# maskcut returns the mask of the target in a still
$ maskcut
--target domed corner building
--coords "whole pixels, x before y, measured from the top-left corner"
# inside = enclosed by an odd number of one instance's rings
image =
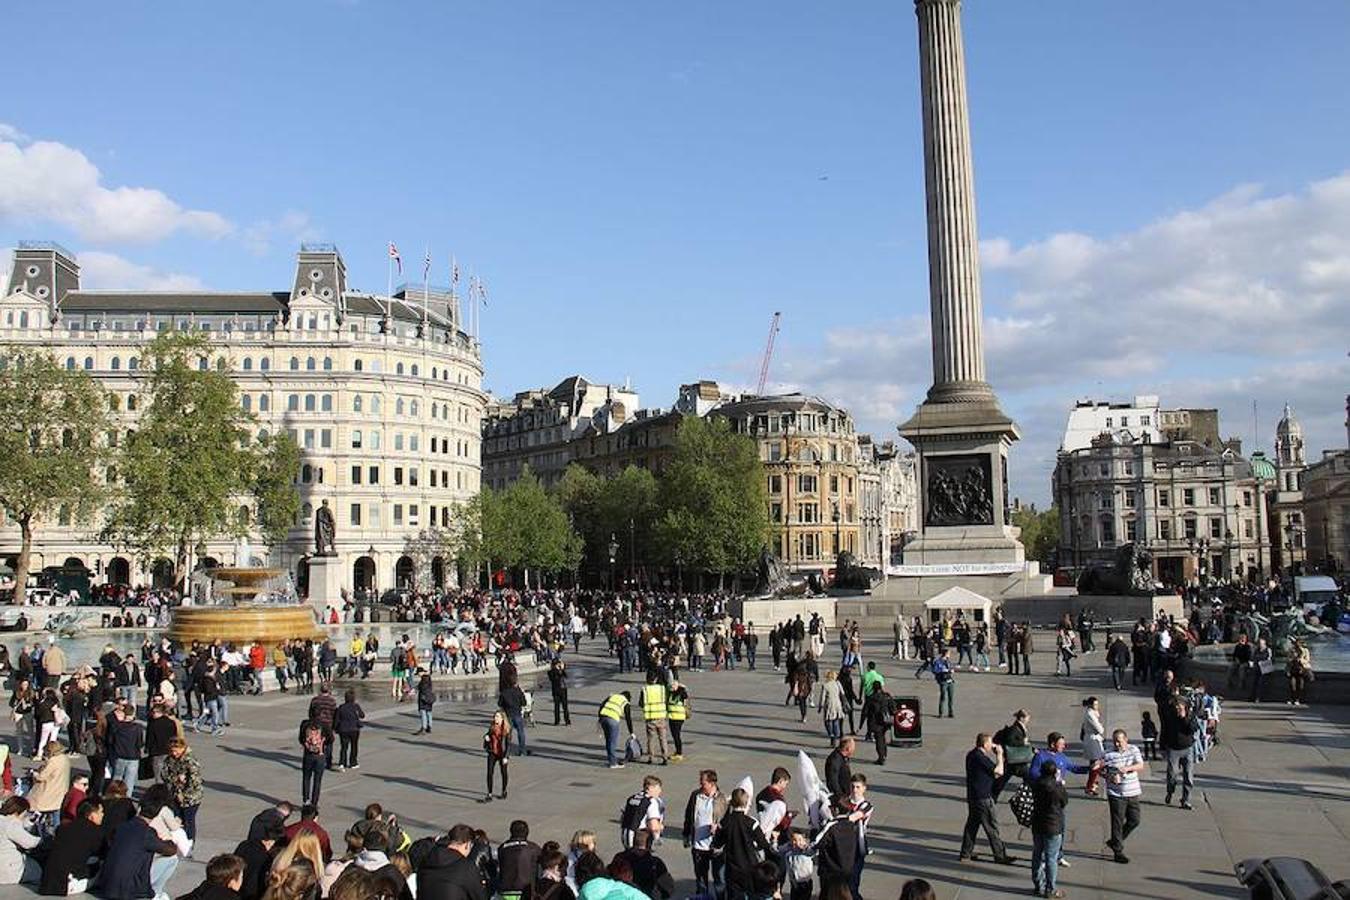
[[[82,290],[77,256],[52,242],[23,242],[15,249],[11,275],[0,301],[0,343],[46,348],[61,365],[90,372],[110,393],[116,421],[123,437],[136,423],[141,356],[156,334],[175,329],[206,334],[214,344],[214,365],[236,380],[241,406],[256,417],[259,433],[288,429],[303,452],[298,483],[303,507],[285,544],[272,548],[267,564],[287,568],[305,593],[315,510],[326,499],[334,515],[345,587],[359,592],[453,584],[457,577],[451,560],[437,557],[418,565],[407,552],[407,541],[426,529],[448,525],[455,507],[479,493],[481,425],[485,404],[481,347],[463,328],[457,299],[449,288],[404,287],[387,297],[350,289],[341,253],[331,244],[302,244],[289,290],[243,292]],[[94,583],[167,585],[173,568],[166,558],[142,567],[132,555],[98,542],[96,531],[74,526],[64,510],[37,533],[30,567],[85,565]],[[237,560],[234,540],[209,542],[198,564],[247,565],[256,560]],[[11,564],[19,543],[17,525],[0,519],[0,560]],[[253,515],[245,500],[237,514]]]
[[[1267,499],[1274,571],[1281,572],[1308,559],[1303,483],[1306,464],[1303,429],[1290,406],[1286,404],[1276,427],[1273,467],[1274,475],[1267,490]]]

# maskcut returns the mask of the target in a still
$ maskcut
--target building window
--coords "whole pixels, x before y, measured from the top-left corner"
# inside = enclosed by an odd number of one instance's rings
[[[393,485],[403,485],[403,469],[400,465],[393,468]]]
[[[324,371],[332,371],[332,361],[331,357],[326,357],[323,359],[323,363],[322,367]]]
[[[1221,504],[1221,493],[1219,488],[1211,487],[1208,492],[1209,500],[1209,505],[1213,506],[1217,506]]]
[[[332,449],[332,430],[327,428],[320,430],[320,447],[323,449]]]
[[[287,401],[287,407],[288,411],[299,411],[300,397],[296,394],[289,394]]]
[[[1114,520],[1110,518],[1103,518],[1101,521],[1101,539],[1103,543],[1109,545],[1115,543],[1116,539],[1115,533]]]
[[[1209,518],[1209,535],[1211,539],[1220,539],[1223,535],[1223,519],[1216,517]]]
[[[245,412],[251,412],[252,406],[252,396],[244,393],[241,397],[241,401],[242,407]]]
[[[403,450],[404,441],[403,440],[403,433],[397,431],[394,436],[394,450]]]
[[[333,408],[333,400],[331,394],[325,394],[321,396],[321,410],[325,412],[331,412]]]
[[[316,361],[314,357],[311,356],[306,358],[306,371],[316,371]]]
[[[261,394],[259,397],[259,411],[268,411],[270,408],[270,400],[268,394]]]
[[[253,362],[251,357],[245,357],[242,362],[242,371],[252,371],[253,367]]]
[[[298,357],[293,356],[290,360],[290,369],[293,371],[298,371],[300,367],[300,362]]]
[[[361,449],[363,445],[363,436],[360,429],[354,429],[351,433],[351,449]]]
[[[359,465],[351,465],[351,485],[360,485],[362,482],[362,467]]]
[[[353,412],[360,413],[363,411],[363,398],[358,394],[353,397],[352,404]]]
[[[803,493],[815,493],[817,488],[817,479],[816,475],[798,474],[798,492]]]
[[[372,485],[376,485],[380,483],[379,476],[379,466],[370,466],[368,469],[368,483]]]
[[[419,435],[415,433],[409,436],[409,450],[416,453],[419,449]]]
[[[395,409],[396,415],[403,416],[405,412],[405,401],[401,396],[396,399],[396,407]]]
[[[1243,506],[1249,508],[1252,504],[1252,492],[1248,490],[1244,490],[1243,495]]]
[[[1167,519],[1160,519],[1158,522],[1158,537],[1163,540],[1171,540],[1171,522]]]
[[[358,503],[351,503],[349,516],[350,520],[350,525],[359,527],[362,523],[362,506]]]
[[[820,522],[819,505],[815,503],[799,503],[797,507],[797,519],[800,524],[817,524]]]
[[[1129,542],[1135,542],[1138,538],[1138,528],[1137,521],[1133,519],[1125,519],[1125,539]]]
[[[87,356],[84,361],[84,366],[83,366],[85,370],[93,370],[94,366],[94,360],[92,356]]]
[[[303,447],[306,449],[314,449],[315,445],[315,429],[305,429],[303,433]]]
[[[316,409],[316,397],[312,394],[306,394],[304,400],[304,410],[307,412],[314,412]]]
[[[1158,491],[1157,498],[1159,507],[1166,507],[1170,506],[1170,490],[1163,489]]]
[[[1244,537],[1250,539],[1253,537],[1253,522],[1250,520],[1244,520],[1243,525]]]
[[[1187,539],[1193,539],[1197,537],[1197,523],[1196,519],[1192,517],[1188,517],[1183,520],[1183,536]]]
[[[270,360],[265,357],[260,359],[259,367],[261,371],[270,371]],[[134,364],[132,368],[135,368]]]
[[[1195,505],[1195,490],[1192,488],[1183,488],[1183,506],[1191,507]]]
[[[397,503],[393,505],[393,523],[395,526],[399,526],[403,524],[403,505]]]
[[[768,481],[769,494],[780,494],[782,491],[782,475],[770,475]]]
[[[1135,493],[1131,490],[1125,491],[1123,496],[1125,508],[1135,508],[1136,504],[1136,500]]]
[[[414,487],[419,486],[419,469],[415,467],[410,467],[408,470],[408,480],[409,486]]]
[[[404,375],[404,365],[401,361],[396,364],[396,375]]]
[[[770,504],[770,518],[772,522],[779,523],[782,521],[782,504],[775,502]]]

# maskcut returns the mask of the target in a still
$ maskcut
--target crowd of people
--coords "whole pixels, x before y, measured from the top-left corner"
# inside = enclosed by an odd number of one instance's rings
[[[572,726],[569,655],[586,639],[602,639],[617,673],[642,672],[640,687],[611,692],[595,710],[606,766],[667,765],[685,760],[683,729],[696,705],[681,672],[758,669],[761,634],[802,722],[816,709],[829,750],[817,804],[804,784],[805,815],[789,814],[791,773],[777,767],[761,792],[744,783],[724,792],[713,769],[699,769],[680,828],[700,894],[727,898],[860,899],[873,808],[866,777],[849,769],[860,741],[875,743],[878,764],[885,764],[898,706],[874,660],[864,660],[861,627],[847,620],[830,630],[818,616],[796,617],[761,629],[727,614],[724,595],[541,592],[416,596],[399,615],[443,626],[421,647],[403,633],[383,649],[374,629],[355,624],[341,647],[333,640],[178,646],[148,637],[137,653],[117,653],[110,644],[96,663],[70,667],[58,638],[0,653],[0,670],[10,679],[17,747],[0,746],[6,797],[0,817],[0,883],[35,882],[43,894],[78,892],[93,883],[108,900],[160,897],[179,860],[192,854],[205,793],[201,769],[187,742],[190,732],[219,735],[230,725],[229,695],[259,691],[269,669],[281,689],[311,693],[296,735],[301,770],[300,805],[280,804],[256,818],[236,852],[211,859],[196,900],[411,897],[670,898],[673,887],[661,855],[666,801],[662,779],[650,774],[620,812],[619,851],[605,864],[595,834],[579,831],[567,845],[533,843],[522,819],[499,845],[467,825],[415,840],[377,803],[344,834],[336,853],[319,817],[325,772],[358,768],[365,713],[354,689],[338,690],[337,678],[372,678],[387,663],[392,702],[416,704],[419,735],[433,732],[437,697],[433,675],[497,672],[496,708],[484,723],[485,803],[508,798],[510,759],[529,755],[534,696],[522,685],[516,659],[531,655],[543,667],[557,727]],[[1083,775],[1085,796],[1105,794],[1112,829],[1107,847],[1117,862],[1126,863],[1125,842],[1140,823],[1141,772],[1148,760],[1166,763],[1166,803],[1190,810],[1196,770],[1219,737],[1222,699],[1188,671],[1196,644],[1234,639],[1233,666],[1226,685],[1260,697],[1271,651],[1234,608],[1218,602],[1181,623],[1162,616],[1106,635],[1101,648],[1114,690],[1152,686],[1157,711],[1144,713],[1135,741],[1126,727],[1108,728],[1097,697],[1084,698],[1077,758],[1068,757],[1065,733],[1051,730],[1038,746],[1025,709],[999,730],[980,733],[965,760],[967,815],[959,856],[974,860],[979,830],[985,831],[995,863],[1014,862],[999,834],[996,803],[1017,777],[1010,804],[1020,823],[1031,828],[1033,890],[1058,898],[1067,805],[1066,776]],[[971,622],[959,613],[930,623],[896,618],[891,658],[916,660],[915,677],[931,673],[938,687],[938,716],[955,716],[955,675],[1003,670],[1030,673],[1031,626],[1004,621]],[[1098,651],[1093,618],[1085,614],[1054,627],[1058,673],[1071,678],[1075,659]],[[914,881],[905,896],[932,896],[931,888]],[[31,772],[17,774],[17,756],[33,756]],[[1309,664],[1297,644],[1289,665]],[[1291,703],[1303,702],[1291,676]],[[87,774],[71,764],[85,756]]]

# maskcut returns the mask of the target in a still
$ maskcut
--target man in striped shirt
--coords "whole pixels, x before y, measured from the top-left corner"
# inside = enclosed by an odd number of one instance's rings
[[[1124,864],[1130,861],[1123,851],[1124,841],[1140,824],[1140,798],[1142,791],[1138,774],[1145,767],[1140,750],[1129,743],[1125,730],[1117,729],[1112,734],[1112,749],[1106,752],[1102,760],[1111,824],[1111,837],[1107,844],[1113,852],[1115,862]]]

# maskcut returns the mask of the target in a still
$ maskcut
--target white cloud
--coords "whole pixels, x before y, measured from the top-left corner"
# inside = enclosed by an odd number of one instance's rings
[[[139,187],[107,187],[98,168],[80,151],[54,141],[28,142],[23,134],[10,126],[0,126],[0,219],[24,224],[53,223],[68,228],[86,240],[101,242],[145,242],[158,240],[180,232],[213,238],[229,235],[234,226],[217,212],[186,209],[158,189]]]
[[[132,262],[115,254],[101,251],[85,251],[78,254],[81,273],[81,287],[89,289],[113,289],[135,291],[192,291],[203,290],[204,286],[200,280],[190,275],[161,271],[152,267]]]
[[[269,251],[273,242],[282,241],[293,245],[318,239],[320,233],[306,212],[289,210],[276,220],[262,220],[254,223],[243,230],[240,236],[246,248],[256,255],[263,255]]]
[[[1013,492],[1043,503],[1068,407],[1080,397],[1158,393],[1169,406],[1218,406],[1224,432],[1251,438],[1251,401],[1263,411],[1258,446],[1269,451],[1278,410],[1287,399],[1302,417],[1310,448],[1344,447],[1344,397],[1350,374],[1344,354],[1350,342],[1350,172],[1274,197],[1251,185],[1241,185],[1197,209],[1180,212],[1111,238],[1064,232],[1020,246],[998,237],[981,247],[986,278],[984,331],[989,375],[1005,406],[1019,420],[1025,437],[1012,456]],[[795,383],[853,409],[860,428],[889,437],[923,397],[931,379],[927,308],[921,315],[830,330],[822,344],[791,353],[775,367]]]

